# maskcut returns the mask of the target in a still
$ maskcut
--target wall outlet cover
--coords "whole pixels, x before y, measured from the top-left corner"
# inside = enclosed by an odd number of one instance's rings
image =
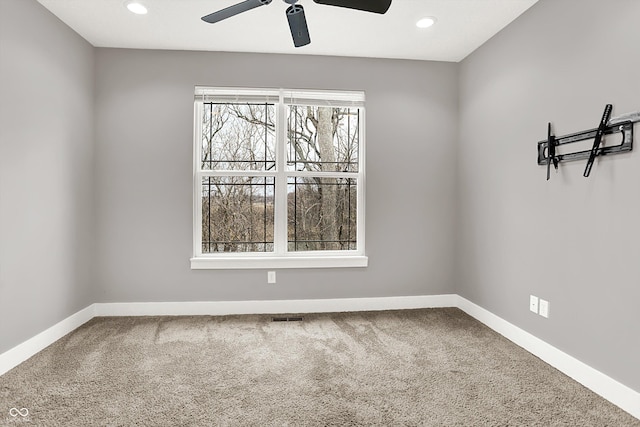
[[[276,272],[274,271],[268,271],[268,283],[271,284],[275,284],[276,282]]]
[[[549,302],[545,300],[541,299],[539,301],[539,314],[544,317],[547,318],[549,317]]]
[[[538,312],[538,305],[539,301],[538,297],[531,295],[530,296],[530,307],[529,305],[530,311],[531,311],[537,314]]]

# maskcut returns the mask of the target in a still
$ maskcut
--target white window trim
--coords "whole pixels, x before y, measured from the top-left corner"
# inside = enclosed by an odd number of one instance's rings
[[[193,255],[190,261],[192,269],[272,269],[368,267],[368,261],[365,251],[365,145],[365,123],[364,92],[272,89],[221,88],[197,87],[194,105],[193,182]],[[276,192],[274,242],[275,251],[271,253],[224,253],[202,254],[202,236],[201,232],[202,212],[201,204],[202,178],[208,176],[231,176],[275,176]],[[247,95],[277,98],[276,147],[280,149],[276,153],[276,172],[252,171],[201,171],[200,166],[201,149],[200,145],[202,108],[203,103],[209,98],[225,98],[231,102]],[[292,176],[321,176],[341,178],[357,178],[357,249],[346,251],[312,251],[286,252],[287,242],[287,178]],[[344,105],[357,104],[361,109],[361,120],[359,140],[358,172],[339,173],[286,171],[286,145],[282,128],[286,125],[285,100],[300,100],[317,105]]]

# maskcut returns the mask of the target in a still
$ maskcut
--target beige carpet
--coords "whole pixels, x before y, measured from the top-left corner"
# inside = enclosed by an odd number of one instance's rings
[[[473,426],[640,426],[640,422],[457,309],[427,309],[421,310],[305,315],[303,322],[272,322],[268,315],[237,316],[149,317],[95,318],[0,378],[0,425],[65,426]],[[9,414],[11,408],[28,409],[28,415]]]

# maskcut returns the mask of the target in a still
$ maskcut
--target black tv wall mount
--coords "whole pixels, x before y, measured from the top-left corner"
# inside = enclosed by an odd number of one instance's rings
[[[548,124],[547,139],[537,143],[538,165],[547,165],[547,180],[550,179],[551,163],[557,171],[560,162],[588,159],[583,176],[588,177],[596,157],[631,151],[633,147],[633,124],[640,121],[640,112],[629,113],[611,118],[612,104],[607,104],[600,122],[597,128],[579,132],[559,137],[553,135],[551,123]],[[560,154],[556,153],[558,146],[573,143],[593,139],[593,145],[591,149]],[[619,133],[623,136],[619,145],[606,146],[601,143],[605,136]]]

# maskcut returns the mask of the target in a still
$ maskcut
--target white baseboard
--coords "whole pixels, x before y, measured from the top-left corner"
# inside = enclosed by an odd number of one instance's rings
[[[97,316],[199,315],[258,314],[279,314],[369,311],[403,309],[457,307],[489,327],[632,415],[640,420],[640,393],[622,384],[479,306],[457,295],[448,295],[335,299],[303,300],[182,302],[120,303],[96,303],[78,312],[10,350],[0,355],[0,375],[13,368],[84,323]]]
[[[90,305],[54,325],[42,332],[0,355],[0,376],[18,365],[61,338],[65,335],[71,332],[94,317],[94,306]]]
[[[542,340],[458,295],[456,306],[471,316],[560,371],[635,417],[640,419],[640,393],[624,385],[558,349]]]
[[[177,302],[127,303],[95,303],[95,316],[138,316],[161,315],[218,315],[241,314],[259,314],[310,313],[370,311],[400,309],[451,307],[455,306],[457,297],[454,293],[448,295],[358,298],[330,299],[278,300],[246,301]]]

